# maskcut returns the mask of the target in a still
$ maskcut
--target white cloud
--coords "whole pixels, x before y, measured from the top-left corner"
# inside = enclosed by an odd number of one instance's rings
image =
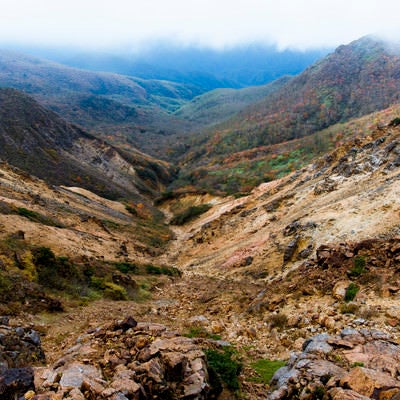
[[[0,41],[41,44],[74,45],[104,47],[132,45],[149,40],[165,39],[186,43],[193,43],[216,46],[225,46],[252,41],[275,43],[282,47],[298,47],[303,48],[346,43],[369,33],[376,33],[400,39],[400,25],[398,21],[400,14],[400,2],[384,0],[204,0],[14,0],[0,0]]]

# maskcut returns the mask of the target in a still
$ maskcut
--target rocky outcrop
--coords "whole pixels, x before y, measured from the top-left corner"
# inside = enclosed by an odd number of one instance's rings
[[[138,323],[132,318],[128,318],[91,331],[80,337],[75,346],[69,349],[62,358],[49,368],[35,368],[35,383],[36,399],[51,398],[56,395],[63,398],[74,399],[109,399],[113,400],[136,399],[206,399],[211,389],[209,381],[205,354],[193,339],[180,336],[160,324]]]
[[[395,399],[400,398],[400,382],[399,378],[400,346],[386,334],[380,331],[363,329],[358,330],[348,328],[342,330],[339,335],[333,336],[326,334],[319,334],[304,342],[302,352],[293,354],[287,365],[276,372],[271,382],[272,389],[268,397],[269,400],[310,399],[352,400],[363,399]]]
[[[44,361],[44,353],[41,347],[41,342],[39,333],[32,329],[20,326],[14,327],[9,326],[9,321],[7,317],[0,317],[0,398],[5,400],[17,398],[33,388],[34,378],[34,374],[31,365]]]

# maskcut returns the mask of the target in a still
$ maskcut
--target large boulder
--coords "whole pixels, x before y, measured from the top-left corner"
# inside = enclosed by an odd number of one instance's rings
[[[309,399],[319,398],[341,400],[385,399],[400,398],[400,381],[398,377],[398,366],[400,362],[400,346],[385,333],[373,330],[362,329],[358,330],[347,328],[337,335],[320,334],[306,341],[303,346],[303,351],[293,354],[287,365],[276,372],[271,382],[271,390],[268,396],[268,400],[286,400],[294,398]]]

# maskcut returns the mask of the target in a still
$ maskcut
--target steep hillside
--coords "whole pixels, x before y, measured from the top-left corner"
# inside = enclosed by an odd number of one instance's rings
[[[178,239],[172,244],[166,259],[184,272],[182,281],[158,294],[161,303],[160,311],[179,321],[185,321],[188,328],[198,326],[210,334],[219,334],[224,339],[235,343],[249,360],[264,360],[288,359],[290,350],[300,350],[310,334],[340,332],[343,328],[371,327],[390,333],[398,340],[400,336],[398,307],[399,277],[397,262],[400,245],[399,236],[400,218],[398,200],[400,193],[399,169],[400,165],[400,134],[399,119],[394,119],[392,124],[372,130],[354,132],[354,137],[311,165],[281,179],[260,185],[249,196],[237,199],[212,197],[203,195],[188,195],[179,199],[182,208],[204,204],[212,205],[211,209],[195,220],[174,229]],[[168,214],[181,213],[176,208],[176,200],[166,200],[163,206]],[[266,398],[266,389],[250,398]],[[246,384],[250,385],[252,368],[248,368]],[[175,298],[174,303],[166,304],[166,298]]]
[[[168,351],[166,338],[159,342],[160,323],[170,326],[180,334],[196,338],[194,342],[208,350],[209,361],[217,352],[224,368],[234,368],[233,376],[240,372],[240,399],[289,399],[285,397],[268,397],[268,381],[263,368],[273,369],[289,360],[290,352],[307,348],[309,335],[320,334],[315,341],[329,341],[329,347],[313,347],[311,358],[333,353],[329,360],[348,372],[365,362],[368,368],[378,368],[382,363],[369,364],[372,351],[358,347],[356,330],[370,341],[398,342],[400,335],[399,293],[400,211],[398,200],[400,193],[400,119],[396,117],[386,124],[377,120],[374,130],[369,124],[348,125],[349,136],[332,151],[306,167],[278,180],[262,184],[244,198],[220,197],[192,192],[173,197],[166,195],[158,204],[173,226],[167,227],[153,209],[137,202],[121,203],[104,199],[84,189],[61,186],[52,187],[5,164],[0,164],[0,290],[2,313],[14,313],[44,333],[43,346],[54,369],[58,369],[60,359],[72,368],[76,359],[88,366],[101,365],[102,370],[129,374],[134,366],[140,373],[140,378],[158,379],[149,367],[155,365],[149,358]],[[110,318],[122,320],[127,314],[145,318],[149,323],[140,325],[141,335],[153,328],[153,336],[140,341],[135,330],[121,328],[122,322],[115,321],[105,329],[97,328]],[[350,389],[336,376],[337,368],[329,381],[324,373],[317,387],[342,392]],[[289,383],[298,390],[320,393],[307,379],[297,379],[296,374]],[[37,314],[41,310],[54,311],[65,308],[64,314]],[[338,333],[352,335],[348,340],[336,339]],[[60,385],[51,385],[41,390],[58,391]],[[124,346],[118,339],[125,334],[129,340]],[[126,387],[135,376],[117,387]],[[232,374],[224,383],[234,384]],[[225,393],[228,398],[236,398],[232,391]],[[139,368],[133,357],[146,365]],[[179,337],[179,344],[192,342]],[[101,345],[101,353],[91,351]],[[77,389],[85,392],[86,384]],[[196,354],[203,355],[196,347]]]
[[[139,130],[143,125],[151,132],[158,132],[161,128],[167,133],[169,125],[174,125],[174,120],[168,116],[168,111],[173,111],[198,94],[186,85],[164,81],[147,80],[108,73],[91,72],[68,67],[45,60],[3,50],[0,54],[0,87],[12,87],[26,92],[32,95],[44,105],[57,112],[70,122],[78,123],[87,129],[104,125],[116,125],[124,122]],[[175,132],[171,126],[170,132]]]
[[[197,97],[184,105],[173,114],[178,117],[195,123],[195,127],[209,126],[224,121],[243,109],[250,104],[254,103],[266,97],[275,91],[279,89],[291,79],[287,76],[276,80],[272,83],[265,85],[245,88],[237,90],[233,89],[217,89]]]
[[[374,131],[378,126],[387,124],[400,113],[400,104],[395,104],[388,108],[344,123],[338,123],[320,131],[302,138],[286,141],[273,145],[261,146],[251,149],[215,158],[207,158],[205,147],[200,147],[196,152],[191,154],[194,159],[189,156],[184,160],[178,177],[169,188],[179,190],[183,187],[195,188],[213,193],[243,195],[259,184],[280,178],[305,166],[313,160],[343,143],[347,138],[357,134],[362,136]],[[186,149],[183,144],[181,149]]]
[[[398,55],[391,52],[384,42],[366,37],[341,47],[334,52],[312,66],[263,101],[241,113],[224,127],[229,131],[222,134],[216,153],[225,153],[268,144],[272,144],[305,136],[338,122],[370,113],[387,107],[391,104],[399,101],[400,76],[398,72],[400,68],[400,60]]]
[[[205,133],[194,135],[185,141],[185,145],[175,145],[175,155],[182,157],[183,170],[182,179],[190,183],[190,176],[200,168],[203,170],[201,178],[206,175],[211,188],[233,193],[255,183],[243,176],[242,171],[249,169],[258,171],[257,175],[263,179],[280,177],[274,172],[276,160],[268,159],[266,163],[259,164],[260,157],[249,163],[248,159],[257,154],[269,154],[279,156],[275,145],[284,147],[288,153],[281,164],[293,164],[287,168],[288,172],[301,166],[297,161],[305,157],[307,162],[314,156],[329,149],[318,133],[335,124],[344,122],[352,118],[381,110],[399,101],[400,75],[400,58],[395,52],[382,42],[366,37],[345,46],[341,46],[333,53],[315,64],[257,103],[251,105],[228,120]],[[243,181],[240,185],[230,188],[225,185],[226,180]],[[232,159],[238,160],[242,159],[242,164],[233,165]],[[318,135],[310,140],[309,136]]]
[[[157,270],[162,277],[165,271],[174,276],[175,270],[162,270],[152,263],[153,269],[146,268],[154,256],[163,252],[166,244],[173,237],[167,226],[162,223],[162,215],[145,204],[130,200],[123,203],[106,199],[82,188],[62,186],[49,186],[43,181],[1,161],[0,166],[0,285],[1,313],[19,313],[23,310],[34,313],[44,310],[58,311],[70,305],[101,298],[128,299],[139,299],[147,297],[152,283],[157,281],[154,276]],[[128,270],[137,274],[135,281],[122,274]]]
[[[139,198],[155,194],[171,179],[171,171],[167,164],[155,160],[137,151],[129,153],[118,150],[105,142],[99,140],[67,122],[54,113],[42,107],[30,97],[12,89],[0,89],[0,158],[21,169],[28,173],[41,178],[53,184],[78,185],[110,197],[130,197]]]

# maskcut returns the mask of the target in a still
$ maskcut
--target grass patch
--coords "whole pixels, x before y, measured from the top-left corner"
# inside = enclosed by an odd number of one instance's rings
[[[182,276],[180,270],[174,267],[162,266],[156,266],[152,264],[149,264],[145,266],[145,270],[147,274],[156,275],[178,276]]]
[[[353,303],[344,303],[340,305],[340,310],[341,314],[354,314],[358,313],[359,309],[359,307],[357,304]]]
[[[183,336],[191,338],[197,338],[197,337],[210,339],[217,340],[221,340],[221,336],[219,335],[209,333],[204,327],[191,327],[188,332],[183,334]]]
[[[353,263],[353,267],[348,271],[348,275],[351,277],[358,277],[364,273],[365,271],[366,264],[366,260],[364,256],[358,256],[354,258]]]
[[[286,361],[278,360],[260,359],[250,365],[256,371],[260,378],[255,378],[255,382],[269,384],[273,376],[277,370],[286,365]]]
[[[355,362],[351,364],[350,367],[353,368],[360,367],[364,367],[364,363],[362,362]]]
[[[113,265],[122,273],[126,273],[124,274],[131,273],[136,273],[138,270],[138,268],[136,264],[125,262],[117,262]]]
[[[51,218],[39,213],[32,210],[27,209],[23,207],[19,207],[15,209],[17,214],[18,215],[22,216],[34,222],[40,223],[45,225],[57,227],[62,228],[64,228],[64,225],[60,223],[60,222],[53,218]]]
[[[350,283],[346,290],[344,298],[345,301],[348,302],[353,301],[357,294],[360,289],[360,287],[354,283]]]
[[[208,211],[212,206],[209,204],[201,204],[203,205],[196,206],[192,206],[183,211],[183,212],[176,215],[172,218],[170,223],[173,225],[182,225],[186,223],[191,221],[196,218],[200,215]]]
[[[242,363],[238,356],[237,351],[231,347],[226,347],[221,350],[210,349],[204,350],[208,361],[210,375],[210,379],[214,387],[226,385],[226,387],[233,391],[237,391],[240,389],[240,385],[238,377],[242,369]]]

